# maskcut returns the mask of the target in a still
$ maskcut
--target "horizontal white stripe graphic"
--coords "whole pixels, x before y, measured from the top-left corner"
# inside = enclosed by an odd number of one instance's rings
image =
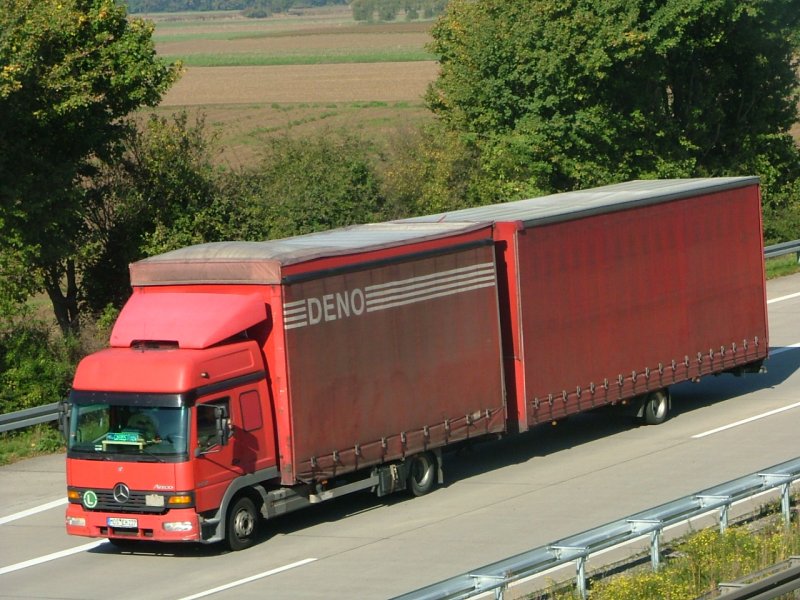
[[[494,286],[494,275],[486,277],[476,277],[466,281],[450,283],[445,283],[437,285],[429,285],[422,289],[411,289],[411,291],[404,291],[396,292],[391,295],[380,298],[374,298],[370,295],[367,295],[366,302],[368,310],[372,307],[386,303],[390,303],[405,299],[416,298],[420,299],[429,297],[431,293],[450,291],[454,294],[476,289],[475,285],[486,284],[489,286]]]
[[[452,291],[434,293],[419,297],[403,301],[399,301],[388,304],[382,304],[378,306],[367,306],[367,312],[373,312],[416,303],[431,299],[455,295],[464,292],[485,288],[494,287],[494,281],[488,283],[480,284],[462,288]]]
[[[460,273],[467,273],[479,270],[490,270],[494,273],[494,264],[490,262],[450,270],[412,278],[368,286],[364,289],[367,294],[373,291],[395,286],[411,283],[446,277]]]
[[[465,273],[452,276],[444,276],[434,279],[429,279],[425,281],[409,280],[393,287],[379,290],[372,290],[367,288],[365,295],[368,299],[382,296],[386,296],[407,290],[431,288],[445,282],[466,282],[473,281],[479,278],[494,278],[494,271],[490,269],[472,273]]]

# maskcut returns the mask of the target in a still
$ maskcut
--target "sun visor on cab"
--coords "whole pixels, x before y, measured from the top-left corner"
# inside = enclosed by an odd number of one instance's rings
[[[129,347],[135,342],[155,341],[164,342],[176,342],[180,348],[195,349],[206,348],[233,336],[265,320],[268,316],[264,300],[256,294],[165,293],[134,293],[123,308],[111,333],[110,345],[114,347]]]

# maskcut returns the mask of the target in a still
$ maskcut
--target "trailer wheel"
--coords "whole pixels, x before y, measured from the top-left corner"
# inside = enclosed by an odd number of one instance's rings
[[[226,522],[226,542],[229,548],[233,551],[243,550],[253,545],[258,526],[258,521],[259,517],[254,503],[248,496],[240,496],[228,510]]]
[[[413,456],[410,460],[408,479],[408,485],[411,492],[414,496],[422,496],[427,494],[435,488],[437,480],[437,458],[430,452],[424,452]]]
[[[661,389],[653,392],[648,395],[644,401],[643,412],[642,417],[647,425],[657,425],[662,423],[667,420],[669,412],[669,396],[666,390]]]

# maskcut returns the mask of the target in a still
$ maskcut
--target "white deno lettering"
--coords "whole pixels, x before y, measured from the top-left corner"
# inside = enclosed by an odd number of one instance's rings
[[[349,291],[337,292],[333,294],[326,294],[319,298],[310,298],[306,299],[308,324],[315,325],[321,322],[330,322],[353,316],[360,316],[365,312],[366,302],[364,292],[360,289],[356,288]]]

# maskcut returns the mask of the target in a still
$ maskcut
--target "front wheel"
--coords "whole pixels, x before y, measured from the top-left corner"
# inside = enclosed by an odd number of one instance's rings
[[[253,545],[258,526],[258,521],[259,517],[255,505],[251,499],[246,496],[242,496],[235,501],[228,511],[226,523],[226,542],[229,548],[233,551],[243,550]]]
[[[669,396],[666,390],[658,390],[649,394],[644,401],[642,418],[647,425],[657,425],[662,423],[667,420],[669,413]]]
[[[408,479],[409,489],[414,496],[421,496],[429,493],[435,488],[437,481],[437,460],[434,454],[430,452],[424,452],[413,456],[410,460]]]

